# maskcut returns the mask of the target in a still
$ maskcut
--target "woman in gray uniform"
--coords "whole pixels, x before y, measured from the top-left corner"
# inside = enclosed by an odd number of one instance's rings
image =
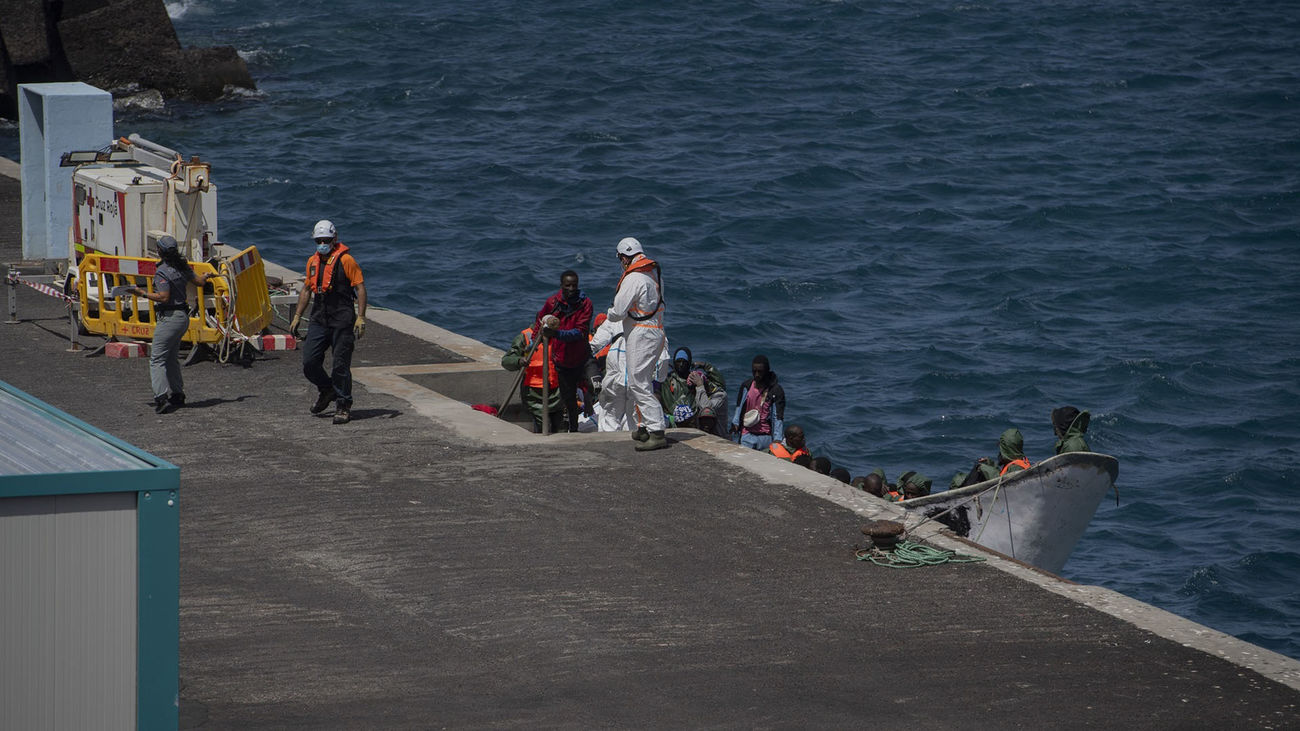
[[[156,413],[167,413],[184,404],[185,400],[179,357],[179,345],[189,325],[187,286],[190,282],[200,289],[212,275],[206,274],[196,275],[185,258],[179,253],[177,241],[171,236],[163,236],[158,240],[157,247],[161,261],[154,276],[152,293],[139,287],[132,287],[130,293],[153,301],[156,320],[150,354],[150,375]]]

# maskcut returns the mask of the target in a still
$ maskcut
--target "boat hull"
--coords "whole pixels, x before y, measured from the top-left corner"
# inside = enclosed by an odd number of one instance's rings
[[[1118,474],[1118,460],[1110,456],[1086,451],[1055,456],[1025,470],[1001,478],[898,503],[912,514],[939,520],[959,535],[991,549],[1054,573],[1062,569],[1093,516],[1102,498],[1112,489]]]

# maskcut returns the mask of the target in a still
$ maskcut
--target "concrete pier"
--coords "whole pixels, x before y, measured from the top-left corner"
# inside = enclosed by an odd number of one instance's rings
[[[897,509],[830,479],[700,433],[670,430],[670,449],[636,454],[626,434],[534,436],[430,389],[458,374],[491,380],[497,350],[391,311],[374,310],[354,362],[358,387],[350,425],[307,414],[312,397],[296,351],[266,353],[247,366],[200,362],[184,369],[189,406],[171,415],[153,414],[145,359],[117,360],[69,352],[66,310],[56,299],[20,290],[19,324],[0,324],[0,378],[181,467],[180,719],[182,727],[223,728],[1116,728],[1300,728],[1300,663],[1103,589],[1080,586],[989,554],[987,562],[892,571],[854,558],[862,523],[897,516]],[[0,262],[18,259],[18,181],[0,175]],[[938,546],[987,555],[926,525],[918,537]],[[365,267],[365,235],[353,249]]]

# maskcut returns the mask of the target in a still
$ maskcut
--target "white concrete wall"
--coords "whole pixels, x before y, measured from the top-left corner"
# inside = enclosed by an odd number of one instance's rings
[[[22,193],[22,254],[24,260],[66,259],[68,255],[67,232],[72,221],[71,168],[59,168],[59,160],[63,153],[76,150],[97,150],[110,144],[114,138],[112,96],[105,91],[81,82],[66,83],[24,84],[18,86]]]

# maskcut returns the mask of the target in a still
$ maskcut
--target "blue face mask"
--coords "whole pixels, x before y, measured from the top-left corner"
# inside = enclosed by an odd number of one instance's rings
[[[329,254],[333,245],[329,243],[321,243],[316,245],[316,249],[318,253],[324,255]]]

